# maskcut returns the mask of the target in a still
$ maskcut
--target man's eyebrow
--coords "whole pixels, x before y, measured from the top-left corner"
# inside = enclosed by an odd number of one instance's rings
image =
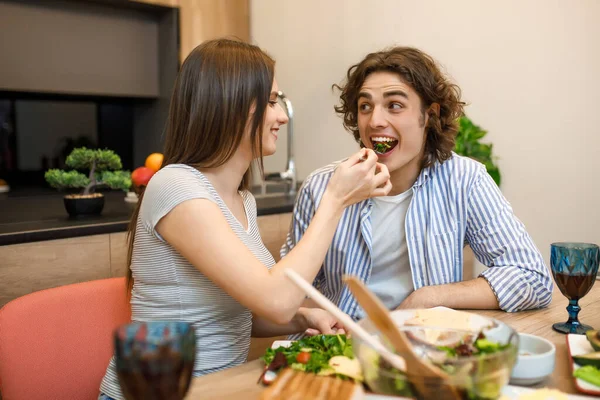
[[[405,92],[401,90],[392,90],[394,91],[385,92],[383,96],[386,97],[396,96],[400,96],[405,98],[408,99],[408,94]]]
[[[361,98],[365,98],[369,100],[373,99],[372,98],[371,94],[370,94],[366,92],[359,92],[358,96],[359,100]]]

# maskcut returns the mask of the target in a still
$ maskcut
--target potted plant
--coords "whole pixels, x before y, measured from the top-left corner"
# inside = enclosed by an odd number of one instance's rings
[[[481,143],[480,140],[488,133],[480,127],[474,124],[468,117],[463,115],[459,120],[459,129],[456,138],[455,151],[457,154],[472,158],[482,163],[486,166],[487,171],[499,187],[501,182],[501,174],[494,160],[492,153],[493,145]]]
[[[50,169],[45,174],[45,178],[49,185],[57,189],[72,188],[83,188],[80,194],[69,194],[64,196],[64,203],[66,209],[70,216],[91,215],[100,215],[104,206],[104,194],[94,192],[100,186],[105,186],[115,189],[120,189],[127,192],[131,185],[131,179],[129,171],[121,171],[122,165],[120,157],[111,150],[97,150],[81,147],[73,150],[66,159],[66,166],[73,170],[68,171],[57,169]],[[77,170],[90,170],[87,176]]]

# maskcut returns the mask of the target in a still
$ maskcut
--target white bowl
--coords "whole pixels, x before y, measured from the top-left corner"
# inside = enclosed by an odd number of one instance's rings
[[[529,334],[519,333],[519,349],[517,361],[512,371],[510,380],[510,384],[517,385],[533,385],[542,381],[553,372],[555,365],[555,356],[556,350],[554,344],[547,340],[537,336]]]

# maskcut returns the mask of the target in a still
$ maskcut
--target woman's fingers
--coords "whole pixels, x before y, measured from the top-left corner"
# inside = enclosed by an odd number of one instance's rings
[[[376,197],[387,196],[391,190],[392,186],[391,181],[388,180],[383,187],[377,188],[372,192],[372,197]]]

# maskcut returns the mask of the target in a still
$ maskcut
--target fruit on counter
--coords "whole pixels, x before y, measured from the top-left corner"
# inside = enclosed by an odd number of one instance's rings
[[[596,352],[594,352],[581,355],[573,356],[573,361],[579,365],[583,366],[588,365],[594,366],[600,368],[600,351]]]
[[[582,367],[575,370],[573,376],[577,378],[587,382],[595,386],[600,387],[600,369],[591,365],[587,365]]]
[[[145,163],[145,167],[150,169],[154,171],[155,172],[159,170],[162,165],[164,158],[163,154],[159,153],[152,153],[146,158]]]
[[[591,330],[586,332],[586,336],[588,341],[591,345],[595,351],[600,351],[600,331],[596,330]]]
[[[131,177],[133,185],[137,187],[143,186],[147,186],[148,183],[153,175],[154,175],[155,171],[149,168],[145,167],[138,167],[132,172]]]

